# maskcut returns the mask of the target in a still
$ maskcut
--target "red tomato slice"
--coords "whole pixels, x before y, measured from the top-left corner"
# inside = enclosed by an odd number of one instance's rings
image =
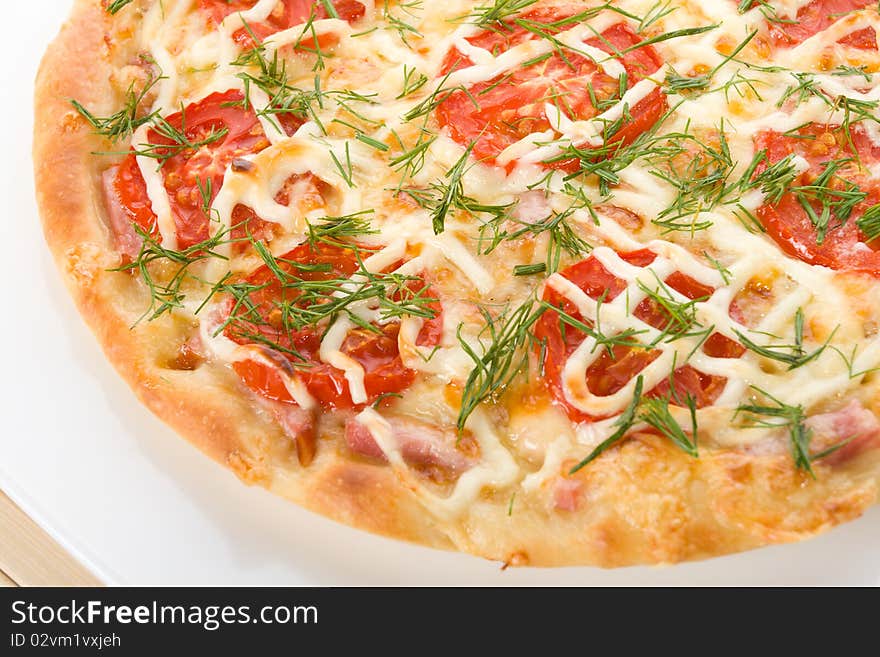
[[[235,90],[222,93],[215,93],[175,114],[168,116],[165,120],[177,130],[181,131],[191,143],[198,143],[223,130],[227,131],[223,137],[195,149],[186,149],[175,153],[161,164],[161,172],[174,216],[179,248],[184,249],[209,238],[209,219],[203,209],[204,201],[203,192],[210,191],[210,201],[214,200],[222,185],[226,169],[234,159],[263,150],[269,145],[254,111],[242,108],[243,94]],[[133,153],[120,166],[114,186],[120,200],[133,221],[157,237],[156,221],[142,176]],[[148,134],[149,143],[160,146],[175,144],[172,140],[151,129]]]
[[[233,363],[233,369],[238,375],[253,391],[270,400],[285,403],[294,403],[283,381],[279,371],[292,370],[288,361],[282,357],[272,358],[271,354],[276,354],[270,350],[265,350],[264,354],[275,366],[254,360],[244,360]]]
[[[179,246],[183,248],[203,241],[209,237],[209,219],[203,210],[204,201],[202,192],[210,182],[212,202],[221,188],[226,170],[234,159],[263,150],[269,143],[254,112],[230,103],[242,103],[244,97],[238,90],[220,94],[213,94],[198,103],[191,105],[182,112],[167,118],[168,123],[184,133],[191,142],[197,143],[224,129],[228,131],[223,138],[192,151],[191,149],[175,154],[164,163],[162,168],[165,184],[175,216]],[[172,141],[151,130],[149,135],[151,144],[172,144]]]
[[[226,328],[225,335],[239,344],[262,344],[262,338],[301,355],[305,361],[277,350],[262,348],[272,364],[251,360],[235,363],[234,368],[246,385],[259,394],[273,400],[290,404],[295,403],[283,383],[280,370],[292,375],[294,367],[311,395],[325,408],[351,408],[355,407],[343,372],[321,361],[319,354],[322,338],[322,330],[310,328],[295,332],[284,329],[278,304],[282,302],[295,304],[298,293],[284,287],[268,267],[263,267],[246,279],[250,285],[265,286],[250,297],[264,324],[240,319]],[[381,326],[378,332],[360,328],[350,331],[341,348],[342,352],[362,365],[365,371],[364,382],[370,404],[385,394],[402,392],[415,380],[415,372],[404,365],[398,349],[399,322],[394,321]],[[313,248],[308,244],[304,244],[279,259],[279,267],[304,280],[326,280],[353,275],[358,269],[357,258],[351,249],[328,245]],[[431,305],[436,317],[426,320],[417,341],[420,346],[437,346],[442,336],[442,309],[438,302]],[[302,270],[289,263],[296,263],[309,269]],[[418,283],[413,282],[410,289],[417,291]]]
[[[160,241],[161,237],[159,233],[156,216],[153,212],[146,185],[134,155],[130,155],[120,164],[112,183],[112,187],[120,204],[129,220],[153,238]]]
[[[796,46],[812,36],[826,29],[846,14],[876,4],[873,0],[814,0],[799,9],[795,18],[780,17],[784,19],[777,22],[772,22],[769,29],[771,37],[776,45],[784,48]],[[872,46],[868,46],[873,49],[877,48],[876,37]]]
[[[532,133],[548,130],[550,125],[545,116],[545,103],[557,102],[566,114],[574,120],[586,120],[600,113],[593,101],[601,102],[618,97],[620,90],[619,81],[606,74],[589,58],[567,51],[563,55],[556,53],[541,61],[509,72],[489,81],[470,86],[467,93],[460,91],[452,92],[438,107],[437,116],[441,126],[446,126],[455,140],[465,147],[475,142],[474,153],[477,158],[491,163],[505,149]],[[615,142],[629,143],[657,122],[667,108],[665,95],[657,89],[629,110],[633,119],[615,134]],[[487,30],[467,39],[470,43],[498,55],[519,44],[539,37],[529,30],[511,23],[506,29]],[[664,62],[650,45],[627,51],[620,60],[627,72],[628,87],[657,71]],[[641,40],[626,24],[618,23],[605,30],[600,37],[589,39],[586,43],[605,52],[625,51],[638,45]],[[551,7],[537,10],[522,16],[527,20],[548,25],[547,32],[557,33],[572,26],[560,28],[550,24],[578,14],[582,7]],[[446,57],[441,74],[473,65],[472,61],[453,48]],[[554,168],[567,168],[571,163],[556,163]]]
[[[283,0],[263,23],[248,24],[248,29],[261,41],[274,33],[306,23],[313,15],[315,20],[330,18],[324,4],[318,0]],[[258,0],[200,0],[201,7],[212,23],[219,24],[229,15],[251,9]],[[365,6],[355,0],[333,0],[332,4],[340,19],[352,22],[360,20],[365,14]],[[235,40],[245,47],[253,47],[251,36],[246,29],[240,29],[234,35]]]
[[[567,403],[563,387],[563,369],[568,359],[586,337],[584,333],[570,326],[561,327],[558,313],[552,310],[544,313],[536,325],[535,333],[542,346],[544,355],[543,370],[553,396],[575,422],[598,420]],[[609,396],[619,391],[660,355],[659,351],[616,345],[610,353],[605,349],[588,368],[586,373],[587,387],[596,396]],[[612,301],[626,290],[626,282],[610,273],[597,259],[592,256],[560,273],[592,298]],[[726,378],[704,374],[687,365],[676,370],[672,376],[675,394],[682,401],[689,395],[694,397],[699,408],[711,405],[724,390]],[[679,272],[675,272],[664,281],[665,285],[693,300],[710,296],[715,290]],[[745,352],[741,345],[719,334],[713,334],[702,348],[707,355],[719,358],[736,358]],[[671,321],[669,315],[653,301],[645,299],[633,313],[643,321],[661,330]],[[589,325],[572,303],[553,289],[547,287],[543,299],[569,315]],[[644,267],[652,263],[657,255],[647,250],[620,254],[621,258],[636,266]],[[646,394],[651,398],[669,395],[670,385],[667,379]]]
[[[877,34],[873,27],[868,27],[856,31],[840,39],[838,43],[856,48],[862,50],[878,50]]]
[[[787,192],[777,204],[765,204],[755,213],[770,237],[788,254],[810,264],[825,266],[837,270],[860,271],[880,276],[880,254],[873,249],[878,245],[865,243],[865,237],[857,226],[857,221],[867,208],[880,202],[880,185],[854,162],[850,169],[838,174],[868,194],[866,200],[859,204],[841,227],[833,221],[822,244],[818,244],[817,230],[795,195]],[[799,155],[809,162],[810,168],[794,182],[795,186],[809,185],[824,169],[826,164],[833,160],[856,158],[865,166],[880,162],[880,148],[872,142],[861,126],[853,126],[848,135],[840,127],[812,124],[798,130],[796,134],[785,135],[772,131],[760,133],[756,138],[756,149],[765,149],[770,164],[777,162],[791,154]]]

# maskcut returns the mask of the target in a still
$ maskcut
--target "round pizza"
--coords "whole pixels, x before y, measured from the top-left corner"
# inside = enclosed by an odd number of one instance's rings
[[[517,565],[625,565],[681,562],[808,538],[859,516],[877,500],[880,468],[880,68],[878,3],[865,0],[446,0],[76,0],[71,18],[44,58],[36,89],[35,176],[46,240],[78,306],[115,367],[150,410],[238,476],[328,517],[373,532]]]

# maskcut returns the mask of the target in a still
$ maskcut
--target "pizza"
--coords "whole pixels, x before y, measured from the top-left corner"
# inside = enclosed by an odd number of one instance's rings
[[[864,0],[616,0],[450,0],[443,2],[348,0],[76,0],[71,18],[44,58],[36,86],[35,177],[46,241],[80,310],[119,373],[154,413],[233,473],[327,517],[372,532],[520,566],[667,564],[806,539],[859,516],[876,501],[880,476],[880,103],[877,3]]]

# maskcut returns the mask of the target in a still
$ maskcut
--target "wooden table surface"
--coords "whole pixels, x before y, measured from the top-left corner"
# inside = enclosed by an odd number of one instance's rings
[[[0,490],[0,586],[100,586],[101,582],[69,554],[53,539],[41,529]]]

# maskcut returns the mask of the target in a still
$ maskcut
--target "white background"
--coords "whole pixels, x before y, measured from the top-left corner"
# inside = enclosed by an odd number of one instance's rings
[[[467,556],[437,552],[367,535],[312,515],[256,489],[245,488],[233,476],[198,453],[143,409],[109,366],[68,299],[42,241],[33,196],[30,149],[33,80],[39,57],[69,10],[71,0],[43,0],[39,2],[4,2],[5,33],[0,45],[3,102],[0,106],[5,152],[0,159],[4,215],[2,224],[0,358],[0,486],[106,582],[124,584],[243,584],[286,585],[529,584],[558,585],[629,584],[880,584],[880,510],[811,542],[671,568],[642,568],[608,572],[592,569],[510,570]]]

